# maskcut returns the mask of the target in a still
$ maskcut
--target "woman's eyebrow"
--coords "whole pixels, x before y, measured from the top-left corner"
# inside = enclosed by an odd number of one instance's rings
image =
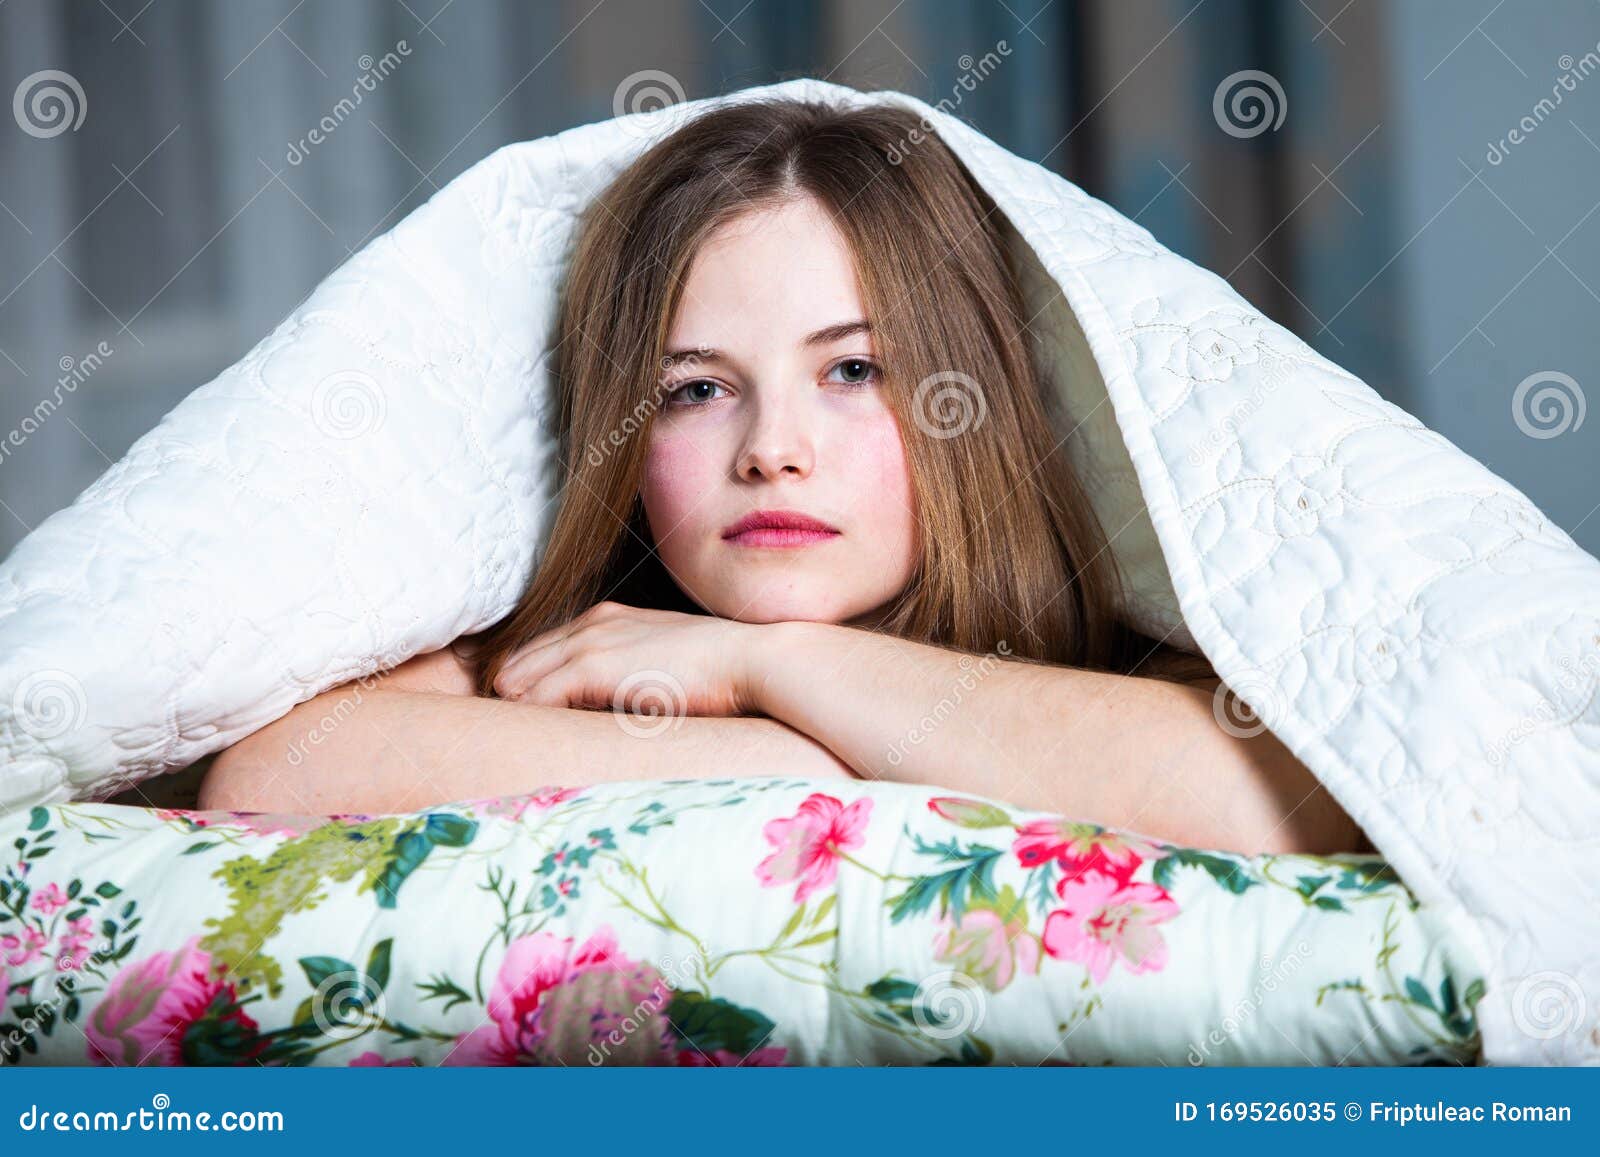
[[[871,325],[866,319],[856,319],[830,325],[814,332],[804,339],[803,344],[809,346],[826,345],[859,334],[871,333]]]
[[[698,346],[668,352],[664,357],[664,361],[674,364],[692,364],[725,360],[724,355],[711,347],[703,346]]]
[[[857,319],[833,324],[815,331],[802,340],[805,346],[817,346],[830,344],[858,334],[869,334],[872,327],[866,319]],[[727,356],[720,351],[707,346],[699,346],[667,352],[665,359],[675,364],[693,364],[728,360]]]

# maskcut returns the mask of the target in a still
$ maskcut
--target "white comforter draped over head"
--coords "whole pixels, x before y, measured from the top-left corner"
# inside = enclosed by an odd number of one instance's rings
[[[1514,488],[1251,308],[1223,280],[1175,255],[1110,207],[918,100],[803,80],[737,93],[896,102],[923,114],[993,197],[1015,229],[1041,355],[1081,433],[1073,452],[1131,583],[1141,625],[1199,648],[1366,830],[1420,898],[1475,939],[1492,975],[1478,1014],[1490,1063],[1600,1063],[1600,566]],[[307,302],[235,366],[192,393],[71,506],[39,526],[0,568],[0,805],[101,797],[226,746],[318,692],[495,622],[522,592],[550,517],[552,447],[544,441],[545,369],[559,277],[581,208],[648,142],[711,102],[698,102],[505,147],[479,163],[328,277]]]

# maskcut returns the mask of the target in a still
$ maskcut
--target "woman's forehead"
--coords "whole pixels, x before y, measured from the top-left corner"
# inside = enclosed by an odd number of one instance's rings
[[[865,317],[853,255],[848,244],[825,213],[805,202],[790,202],[778,207],[744,214],[715,232],[694,256],[669,336],[670,350],[711,349],[735,354],[740,346],[766,345],[776,341],[798,346],[806,344],[820,332],[861,321]],[[866,336],[837,333],[833,337]]]

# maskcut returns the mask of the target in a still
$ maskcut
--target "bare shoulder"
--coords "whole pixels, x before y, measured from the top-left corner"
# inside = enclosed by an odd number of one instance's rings
[[[474,669],[448,645],[435,651],[416,656],[374,679],[371,686],[379,688],[471,696],[476,694]]]

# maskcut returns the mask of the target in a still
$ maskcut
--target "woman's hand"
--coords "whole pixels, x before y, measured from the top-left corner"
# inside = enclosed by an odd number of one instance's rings
[[[605,600],[566,624],[533,639],[513,653],[494,680],[494,691],[502,698],[535,705],[610,709],[631,714],[670,716],[732,716],[758,713],[752,684],[763,626],[710,616],[637,608]]]

